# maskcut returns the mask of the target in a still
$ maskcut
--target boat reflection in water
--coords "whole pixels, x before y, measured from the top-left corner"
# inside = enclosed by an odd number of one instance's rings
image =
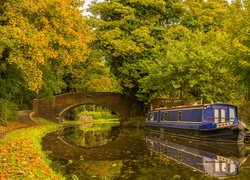
[[[152,155],[159,155],[173,160],[177,162],[211,176],[220,178],[224,177],[233,176],[237,175],[241,164],[244,163],[247,158],[247,153],[244,144],[224,144],[200,142],[199,141],[193,142],[185,140],[179,139],[176,137],[164,135],[148,134],[146,137],[147,146],[150,151]]]

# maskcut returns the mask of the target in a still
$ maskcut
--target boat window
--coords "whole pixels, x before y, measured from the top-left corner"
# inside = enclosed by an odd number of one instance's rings
[[[182,117],[182,112],[180,110],[178,113],[178,121],[181,121]]]
[[[230,164],[230,173],[232,173],[236,172],[236,168],[235,164]]]
[[[220,162],[217,160],[215,160],[215,172],[219,172],[220,170]]]
[[[153,113],[150,113],[150,121],[153,121]]]
[[[164,121],[168,121],[168,112],[164,112]]]
[[[160,121],[164,121],[164,112],[160,112]]]
[[[225,109],[221,109],[221,122],[225,122],[226,120],[226,110]]]
[[[158,112],[157,121],[160,122],[162,118],[161,112]]]
[[[158,112],[154,112],[154,116],[153,120],[156,121],[158,121],[159,116],[158,118]]]
[[[215,123],[219,123],[219,109],[214,109],[214,117]]]
[[[226,172],[227,168],[227,164],[225,163],[221,163],[221,168],[222,172]]]
[[[230,108],[229,111],[229,113],[230,121],[234,121],[235,119],[235,109],[234,108]]]

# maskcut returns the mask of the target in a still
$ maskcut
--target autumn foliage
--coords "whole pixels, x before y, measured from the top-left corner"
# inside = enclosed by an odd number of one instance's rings
[[[79,9],[84,2],[80,0],[19,0],[15,1],[11,0],[4,0],[0,6],[0,35],[0,55],[1,65],[0,72],[5,73],[10,66],[18,72],[16,75],[24,84],[29,90],[37,92],[43,87],[47,90],[54,87],[49,87],[54,83],[59,87],[61,81],[64,68],[80,62],[84,62],[89,54],[88,44],[93,38],[89,30]],[[9,79],[6,77],[0,77],[3,81]],[[48,80],[48,76],[54,77],[54,79]],[[53,81],[53,83],[49,83],[48,81]],[[50,74],[48,75],[48,69]]]
[[[41,125],[34,126],[29,128],[18,130],[9,134],[4,137],[4,139],[0,139],[0,179],[58,179],[59,176],[54,173],[49,167],[49,161],[44,159],[45,153],[41,151],[41,147],[40,142],[42,137],[45,133],[54,129],[58,126],[51,124],[50,125],[40,124]]]

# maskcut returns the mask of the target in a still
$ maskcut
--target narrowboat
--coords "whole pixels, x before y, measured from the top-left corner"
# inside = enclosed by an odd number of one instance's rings
[[[237,106],[221,103],[215,103],[211,104],[207,104],[186,106],[179,106],[171,108],[157,108],[148,112],[145,124],[145,131],[153,131],[168,134],[177,135],[181,137],[207,141],[222,142],[239,143],[243,143],[245,135],[248,130],[245,124],[238,119],[238,113]]]
[[[161,157],[160,159],[164,160],[165,157],[185,166],[189,167],[200,172],[216,178],[223,178],[237,175],[239,171],[239,167],[244,163],[248,156],[247,154],[240,154],[234,153],[235,156],[230,155],[226,154],[227,151],[231,151],[232,147],[234,149],[240,148],[237,146],[244,146],[244,144],[226,144],[222,145],[220,142],[219,146],[224,150],[225,154],[218,154],[214,152],[211,152],[205,149],[201,150],[193,147],[192,144],[187,145],[188,143],[184,141],[182,143],[174,141],[174,142],[168,139],[159,139],[156,137],[146,136],[145,140],[148,148],[152,156],[157,155]]]

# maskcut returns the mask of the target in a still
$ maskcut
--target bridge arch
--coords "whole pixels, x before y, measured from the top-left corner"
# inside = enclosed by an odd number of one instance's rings
[[[66,108],[61,111],[58,116],[59,116],[59,118],[64,115],[69,111],[72,109],[73,109],[79,106],[85,105],[89,105],[89,103],[85,104],[87,103],[79,103],[74,105],[73,105]],[[105,108],[106,108],[114,112],[120,117],[120,113],[119,115],[120,112],[117,112],[109,107],[105,106]],[[95,103],[96,104],[90,104],[93,105],[100,106],[104,107],[103,105]]]
[[[69,110],[77,106],[83,105],[86,104],[94,104],[106,107],[115,112],[119,115],[121,121],[126,121],[129,117],[131,115],[132,109],[133,100],[119,93],[103,92],[84,93],[82,92],[70,92],[72,93],[67,93],[55,96],[51,99],[37,99],[33,100],[33,112],[38,116],[53,120],[56,122],[59,122],[59,116],[60,116],[68,110]]]

